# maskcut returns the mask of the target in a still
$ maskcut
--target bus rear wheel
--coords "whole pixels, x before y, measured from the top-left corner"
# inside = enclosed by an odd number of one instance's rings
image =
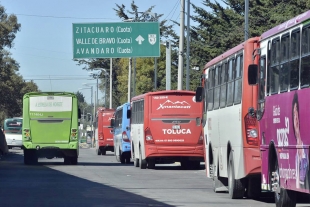
[[[155,159],[153,158],[149,158],[148,161],[148,169],[155,169]]]
[[[276,207],[295,207],[296,205],[296,192],[282,188],[281,189],[280,182],[279,169],[278,165],[278,161],[276,159],[274,166],[274,171],[271,172],[272,179],[271,180],[271,187],[275,194],[275,199]]]
[[[34,150],[24,149],[24,164],[28,165],[35,164],[38,162],[38,158],[36,154],[36,151]]]
[[[142,159],[141,147],[139,150],[139,163],[140,169],[146,169],[146,167],[147,163],[145,159]]]
[[[241,180],[237,179],[235,179],[234,169],[234,165],[233,154],[234,153],[230,152],[228,166],[228,183],[229,195],[231,199],[239,199],[244,197],[245,189]]]
[[[97,155],[101,155],[102,153],[100,149],[98,149],[100,148],[96,149],[96,153]]]

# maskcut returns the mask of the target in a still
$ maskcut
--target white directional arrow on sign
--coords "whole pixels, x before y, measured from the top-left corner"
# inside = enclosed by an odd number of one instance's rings
[[[137,44],[142,44],[142,41],[144,41],[144,39],[140,34],[135,40],[139,43]]]

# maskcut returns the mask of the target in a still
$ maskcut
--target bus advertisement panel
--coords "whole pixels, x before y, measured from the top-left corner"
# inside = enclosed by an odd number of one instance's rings
[[[96,118],[95,138],[96,146],[96,154],[99,155],[106,155],[106,151],[110,151],[114,152],[114,148],[113,133],[111,132],[110,123],[112,118],[113,118],[115,110],[113,109],[108,109],[101,107],[97,109]]]
[[[166,163],[181,162],[182,167],[187,168],[200,168],[200,162],[204,161],[203,150],[203,143],[201,119],[202,104],[195,101],[195,93],[191,91],[180,91],[172,90],[168,91],[151,92],[132,98],[131,104],[131,110],[132,158],[136,167],[143,169],[147,167],[151,169],[155,167],[155,164]]]
[[[78,134],[78,120],[81,116],[76,95],[72,93],[62,92],[32,92],[24,95],[23,100],[23,117],[22,130],[24,153],[24,164],[34,164],[38,161],[38,157],[44,157],[50,159],[55,157],[64,158],[65,164],[77,164],[79,151]]]

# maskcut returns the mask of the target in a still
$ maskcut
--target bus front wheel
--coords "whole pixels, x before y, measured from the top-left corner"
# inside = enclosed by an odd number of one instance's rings
[[[237,179],[235,179],[234,168],[233,152],[230,152],[228,166],[228,184],[229,194],[230,198],[234,199],[238,199],[243,198],[245,190],[245,188],[242,183],[241,180]]]

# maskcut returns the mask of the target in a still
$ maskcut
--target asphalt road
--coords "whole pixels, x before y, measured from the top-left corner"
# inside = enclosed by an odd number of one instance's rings
[[[113,154],[109,152],[104,156],[97,156],[94,149],[81,149],[78,166],[63,165],[63,159],[39,159],[39,164],[34,166],[27,166],[23,164],[23,152],[18,149],[12,149],[8,155],[4,156],[0,159],[0,207],[29,207],[40,206],[97,207],[101,206],[108,207],[160,207],[164,206],[193,207],[224,207],[228,206],[249,207],[275,207],[272,195],[266,194],[259,200],[244,199],[236,200],[230,200],[227,193],[214,194],[211,180],[206,177],[204,166],[202,164],[200,170],[182,170],[179,164],[163,165],[156,166],[154,170],[147,169],[143,170],[134,167],[133,163],[129,164],[121,164],[117,162]],[[310,204],[297,204],[302,207],[310,206]]]

